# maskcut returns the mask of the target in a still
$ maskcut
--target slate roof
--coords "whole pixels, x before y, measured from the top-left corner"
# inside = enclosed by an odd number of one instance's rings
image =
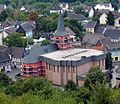
[[[108,37],[112,39],[119,39],[120,37],[120,29],[106,29],[106,30],[103,35],[105,36],[103,37]]]
[[[90,6],[85,6],[85,8],[86,12],[90,12],[90,10],[94,7]]]
[[[84,38],[83,36],[82,44],[85,45],[96,45],[98,41],[104,38],[104,36],[102,35],[92,33],[89,33],[85,34]]]
[[[26,32],[34,29],[35,27],[30,24],[32,23],[26,22],[25,22],[21,24],[21,27],[25,30],[23,31],[27,31]]]
[[[79,21],[88,20],[86,17],[81,14],[77,14],[74,12],[67,12],[67,17],[71,18],[72,19],[78,20]]]
[[[14,27],[10,27],[10,28],[3,30],[7,33],[10,34],[17,31],[16,30]]]
[[[86,28],[95,28],[97,23],[97,21],[89,21],[86,26]]]
[[[62,10],[62,8],[57,4],[53,6],[52,9],[53,10]]]
[[[112,42],[112,43],[108,45],[108,47],[111,51],[116,50],[120,50],[120,41],[116,42]]]
[[[107,15],[110,11],[111,10],[103,9],[101,10],[96,10],[94,15],[96,16],[100,16],[105,13]]]
[[[49,45],[48,45],[40,47],[41,46],[31,48],[27,53],[27,54],[23,59],[23,63],[25,64],[36,63],[40,61],[39,56],[44,54],[47,53],[52,52],[58,50],[58,46],[55,44],[51,44]]]
[[[76,35],[69,27],[65,27],[65,31],[69,34],[72,35]]]
[[[0,51],[0,63],[4,63],[8,61],[12,61],[11,60],[7,52]]]
[[[105,30],[105,26],[97,26],[95,30],[95,33],[103,35],[101,34],[103,34]]]
[[[19,47],[15,47],[13,46],[8,49],[9,50],[9,54],[13,57],[11,58],[19,58],[17,59],[23,58],[25,50],[26,49]]]
[[[120,13],[116,11],[112,11],[112,13],[114,17],[114,19],[120,18]]]

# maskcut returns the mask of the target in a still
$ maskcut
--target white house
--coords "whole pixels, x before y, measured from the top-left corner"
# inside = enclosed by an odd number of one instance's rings
[[[105,25],[107,22],[107,15],[108,14],[104,13],[99,17],[99,20],[100,24]]]
[[[99,10],[106,9],[112,11],[114,11],[114,8],[113,8],[111,3],[102,3],[98,4],[95,6],[94,7],[95,10]]]
[[[94,16],[94,10],[92,6],[87,6],[86,5],[85,10],[88,14],[88,17],[91,18]]]

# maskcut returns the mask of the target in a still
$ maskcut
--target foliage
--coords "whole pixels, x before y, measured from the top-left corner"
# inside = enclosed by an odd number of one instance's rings
[[[98,83],[93,87],[92,91],[92,94],[90,98],[91,104],[110,104],[110,100],[111,88],[110,87],[103,84]]]
[[[42,33],[47,32],[55,31],[55,30],[57,26],[57,19],[58,15],[54,14],[51,15],[46,17],[46,16],[39,17],[36,22],[36,29],[40,32]]]
[[[43,78],[39,78],[33,79],[35,78],[31,78],[29,79],[19,80],[13,84],[8,86],[7,87],[5,91],[6,94],[9,94],[13,96],[18,96],[22,95],[26,93],[32,93],[32,94],[44,96],[44,98],[47,98],[51,96],[52,92],[52,87],[50,81],[46,80],[48,79]]]
[[[111,11],[110,11],[107,17],[107,24],[110,25],[114,26],[114,17]]]
[[[77,85],[71,80],[69,80],[65,86],[65,90],[74,90],[72,91],[77,90]]]
[[[95,66],[91,67],[85,79],[85,86],[88,87],[91,85],[89,84],[95,84],[99,82],[100,84],[108,82],[107,81],[107,79],[105,75],[101,70],[99,66]]]
[[[89,14],[86,12],[85,13],[85,9],[81,6],[80,7],[76,7],[75,10],[75,11],[77,14],[81,14],[85,16],[86,17],[88,17]]]
[[[6,87],[7,86],[11,84],[12,82],[12,81],[7,75],[2,72],[0,72],[0,86]]]
[[[36,21],[38,17],[38,13],[37,12],[33,12],[33,11],[29,13],[28,16],[28,21]]]
[[[65,19],[65,26],[67,26],[74,32],[75,32],[77,37],[82,38],[84,36],[83,31],[83,27],[81,26],[81,22],[80,24],[77,20],[71,19]]]
[[[112,68],[112,60],[111,53],[109,51],[106,55],[105,64],[106,69],[111,70]]]
[[[4,10],[0,13],[0,21],[3,22],[9,17],[9,18],[13,18],[13,10],[9,8],[8,8]]]
[[[7,46],[12,47],[10,46],[22,47],[26,47],[27,45],[27,39],[25,38],[23,38],[23,34],[21,33],[15,33],[17,32],[13,33],[9,35],[5,38],[3,38],[3,43]]]
[[[28,16],[28,13],[22,11],[16,10],[14,13],[14,19],[20,21],[26,21]]]
[[[48,40],[43,40],[41,44],[41,46],[43,46],[51,44],[52,43]]]

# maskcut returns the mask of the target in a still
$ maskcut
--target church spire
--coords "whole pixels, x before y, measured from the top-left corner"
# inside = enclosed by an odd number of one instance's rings
[[[65,32],[64,19],[61,13],[60,14],[58,20],[57,29],[56,33],[54,34],[58,36],[62,36],[69,35]]]

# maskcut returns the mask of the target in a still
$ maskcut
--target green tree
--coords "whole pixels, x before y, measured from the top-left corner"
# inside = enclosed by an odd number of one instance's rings
[[[107,24],[113,26],[114,26],[114,17],[111,11],[110,11],[107,17]]]
[[[85,84],[83,84],[87,87],[88,86],[89,88],[90,84],[96,84],[98,82],[102,84],[103,83],[107,83],[107,79],[106,76],[101,70],[99,66],[94,66],[92,67],[91,67],[85,79]]]
[[[81,24],[81,22],[80,24],[77,20],[71,19],[65,19],[65,26],[67,27],[68,26],[72,31],[76,33],[76,37],[82,38],[84,35],[83,31],[84,33],[83,28]]]
[[[3,87],[1,86],[5,87],[11,84],[12,83],[12,79],[10,79],[7,75],[2,72],[0,72],[0,86]]]
[[[105,64],[105,68],[109,70],[113,69],[112,68],[112,60],[111,53],[109,51],[106,55]]]
[[[27,45],[27,39],[25,38],[23,38],[23,34],[19,33],[15,33],[17,32],[13,33],[9,35],[5,38],[3,38],[3,43],[7,46],[12,47],[10,46],[22,47],[26,47]]]
[[[110,99],[111,92],[111,88],[108,86],[104,84],[97,83],[93,88],[91,93],[92,93],[90,98],[90,102],[92,102],[89,104],[111,104]],[[116,104],[115,102],[114,104]]]
[[[65,90],[74,90],[72,91],[77,90],[77,85],[71,80],[69,80],[65,86],[65,88],[64,86]]]
[[[48,40],[43,40],[41,44],[41,46],[44,46],[50,44],[52,43]]]

